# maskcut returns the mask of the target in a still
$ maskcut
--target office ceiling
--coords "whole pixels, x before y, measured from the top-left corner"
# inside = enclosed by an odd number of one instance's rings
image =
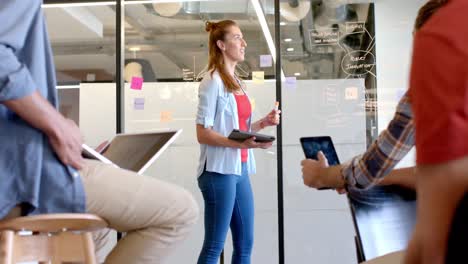
[[[250,0],[223,0],[221,1],[192,1],[172,4],[175,10],[171,16],[165,17],[161,15],[171,11],[170,7],[155,7],[151,4],[133,4],[125,6],[125,19],[126,58],[134,58],[147,60],[158,80],[181,79],[192,72],[196,75],[205,67],[207,59],[207,34],[204,30],[204,21],[209,20],[232,19],[238,22],[248,43],[245,62],[241,66],[247,76],[253,70],[263,70],[267,76],[275,74],[273,67],[259,68],[259,56],[265,54],[270,54],[263,32],[254,9]],[[107,78],[115,74],[115,6],[90,6],[86,7],[64,7],[44,8],[48,29],[53,47],[57,69],[64,72],[62,81],[71,81],[74,77],[66,78],[66,72],[83,72],[99,70],[108,73]],[[301,73],[300,78],[316,78],[310,68],[316,50],[309,46],[308,29],[318,25],[324,28],[347,21],[367,21],[369,4],[342,5],[343,0],[298,0],[309,5],[311,10],[303,18],[296,21],[285,15],[281,18],[286,24],[281,26],[283,65],[283,69],[286,75]],[[260,0],[271,31],[274,35],[274,0]],[[284,1],[280,4],[294,6],[294,0]],[[356,0],[352,3],[367,3],[371,1]],[[293,9],[292,16],[300,15],[298,11]],[[288,43],[284,39],[291,39]]]

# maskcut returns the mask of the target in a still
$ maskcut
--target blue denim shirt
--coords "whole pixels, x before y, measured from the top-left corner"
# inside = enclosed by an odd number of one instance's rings
[[[239,129],[239,123],[237,105],[234,95],[226,90],[223,81],[216,70],[212,75],[209,71],[204,77],[199,86],[199,101],[196,119],[197,124],[202,125],[206,128],[211,127],[215,131],[227,138],[233,129]],[[197,176],[201,176],[206,162],[206,170],[223,174],[228,174],[241,175],[241,153],[240,149],[207,145],[202,143],[200,146],[200,158]],[[248,149],[248,153],[247,170],[249,175],[256,173],[254,154],[252,149]],[[251,120],[252,115],[247,123],[250,129]]]
[[[42,132],[30,126],[17,115],[5,107],[2,102],[28,96],[36,90],[52,104],[57,106],[55,71],[44,19],[41,8],[42,0],[0,0],[0,156],[0,219],[4,217],[13,207],[20,203],[28,204],[28,214],[64,212],[85,212],[85,199],[83,187],[77,171],[62,164],[52,150],[47,138]]]

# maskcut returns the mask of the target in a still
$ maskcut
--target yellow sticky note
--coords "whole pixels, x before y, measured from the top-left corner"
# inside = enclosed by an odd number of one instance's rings
[[[160,122],[171,122],[173,120],[172,113],[171,111],[162,111],[160,114]]]
[[[256,111],[255,110],[256,104],[256,102],[254,98],[250,98],[251,108],[252,112]]]
[[[252,74],[252,78],[254,82],[255,83],[259,84],[263,84],[264,82],[264,71],[253,71]]]

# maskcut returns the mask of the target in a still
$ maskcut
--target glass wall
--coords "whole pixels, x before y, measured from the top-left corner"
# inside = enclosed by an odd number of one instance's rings
[[[261,118],[275,107],[275,77],[273,60],[267,42],[274,43],[272,37],[273,31],[265,35],[259,22],[259,17],[266,21],[266,17],[272,17],[274,13],[273,0],[261,5],[259,1],[241,0],[224,0],[222,1],[157,1],[142,3],[127,2],[125,6],[125,77],[127,82],[125,88],[125,132],[137,132],[170,129],[184,129],[181,135],[148,172],[149,175],[175,183],[186,188],[194,194],[202,210],[200,219],[203,219],[203,201],[197,182],[197,171],[199,151],[195,128],[195,115],[197,110],[199,81],[205,73],[208,60],[208,34],[205,30],[205,22],[227,19],[236,20],[248,45],[246,49],[245,61],[237,67],[237,72],[245,81],[249,98],[252,104],[254,120]],[[278,252],[276,165],[276,145],[268,150],[256,150],[257,174],[250,176],[255,198],[255,236],[256,240],[252,263],[278,263],[278,256],[270,252]],[[181,250],[185,254],[174,254],[168,263],[194,263],[198,256],[203,242],[203,221],[200,220]],[[231,236],[229,234],[225,248],[225,262],[230,262],[232,250]],[[132,89],[132,81],[135,77],[144,79],[141,89]],[[262,131],[275,136],[277,130],[272,128]]]
[[[347,198],[332,191],[319,191],[305,187],[302,181],[300,161],[305,158],[298,141],[300,137],[319,136],[332,136],[340,160],[345,163],[351,158],[364,152],[366,148],[387,125],[394,113],[396,104],[407,89],[407,75],[411,49],[411,36],[413,20],[419,7],[425,1],[419,1],[409,4],[403,1],[347,1],[280,1],[282,64],[286,77],[282,83],[283,125],[285,228],[285,263],[357,263],[354,227]],[[376,244],[372,257],[403,249],[400,242],[401,237],[379,238],[386,245]],[[373,219],[367,223],[370,229],[384,229],[385,219]],[[414,165],[411,155],[404,163],[408,165]],[[296,118],[286,117],[287,112]]]
[[[115,5],[107,4],[95,5],[91,3],[77,5],[50,5],[46,3],[43,7],[50,39],[53,51],[56,70],[58,92],[60,101],[60,110],[65,116],[74,120],[79,126],[82,131],[86,143],[92,146],[96,146],[101,142],[112,137],[116,131],[116,90],[115,79],[116,65],[115,61],[116,47],[116,23]]]
[[[96,147],[102,142],[111,138],[116,134],[116,85],[115,81],[116,65],[116,20],[115,5],[109,4],[95,5],[91,3],[76,5],[50,5],[48,1],[44,1],[43,8],[55,62],[57,81],[57,89],[59,100],[59,110],[64,116],[73,120],[80,127],[85,143],[92,147]],[[106,250],[110,250],[113,245],[107,245]]]
[[[336,1],[298,1],[296,7],[292,1],[280,3],[282,58],[286,78],[282,88],[283,110],[285,114],[283,126],[285,226],[285,263],[355,263],[354,230],[346,197],[337,195],[335,191],[318,191],[306,188],[302,182],[300,162],[305,157],[298,141],[300,137],[321,136],[331,136],[340,159],[344,161],[366,150],[366,133],[372,141],[372,132],[375,128],[366,124],[375,124],[375,107],[368,107],[375,99],[376,84],[374,18],[374,5],[369,3],[357,4],[343,4]]]
[[[195,179],[199,150],[195,132],[195,120],[199,81],[205,72],[208,58],[207,35],[203,24],[209,20],[233,19],[238,23],[247,42],[246,59],[236,70],[245,80],[253,109],[254,119],[261,118],[274,107],[275,100],[282,100],[282,160],[278,159],[277,145],[268,150],[256,150],[257,174],[251,176],[255,199],[255,244],[252,263],[356,263],[355,232],[346,198],[331,191],[316,191],[303,186],[299,161],[305,158],[299,144],[299,137],[329,135],[333,138],[341,162],[363,152],[392,117],[397,102],[406,90],[410,56],[412,23],[418,8],[425,0],[418,0],[409,4],[404,0],[380,1],[279,0],[280,23],[275,25],[275,0],[124,1],[124,22],[121,28],[116,27],[116,1],[45,1],[44,7],[56,65],[61,112],[78,123],[88,144],[94,146],[116,134],[117,120],[122,119],[123,133],[183,129],[182,134],[148,171],[148,175],[178,184],[192,192],[203,210],[202,198]],[[194,263],[202,245],[203,235],[203,212],[199,222],[189,238],[178,251],[183,254],[174,254],[168,263]],[[282,168],[284,203],[284,261],[278,257],[279,247],[278,208],[278,163]],[[280,42],[281,72],[275,73],[275,42]],[[229,262],[232,247],[230,235],[225,246],[225,261]],[[123,50],[116,50],[119,33],[124,33]],[[50,7],[48,3],[79,2],[79,6],[66,5]],[[118,92],[123,96],[122,115],[118,116]],[[123,57],[122,69],[117,69],[116,54]],[[121,88],[117,77],[121,70],[126,84]],[[281,98],[277,98],[276,80],[281,80]],[[276,136],[276,129],[270,128],[262,132]],[[275,29],[279,29],[281,39],[275,40]],[[404,165],[414,164],[411,156]],[[143,80],[141,87],[132,80]]]

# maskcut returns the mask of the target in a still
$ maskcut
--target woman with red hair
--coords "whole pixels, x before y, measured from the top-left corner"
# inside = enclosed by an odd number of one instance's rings
[[[247,44],[238,25],[233,20],[224,20],[216,23],[206,22],[206,30],[209,34],[209,58],[208,71],[200,84],[199,91],[199,102],[196,121],[197,138],[201,149],[200,161],[198,171],[198,183],[203,195],[205,207],[205,236],[203,246],[197,264],[216,264],[224,245],[229,226],[231,228],[234,249],[231,263],[240,264],[249,264],[253,244],[254,224],[254,216],[253,195],[250,182],[249,175],[256,172],[253,148],[260,148],[265,149],[271,147],[272,143],[262,143],[256,142],[254,137],[241,142],[228,139],[228,136],[233,129],[256,132],[268,126],[276,126],[279,122],[279,110],[273,110],[263,118],[255,122],[251,122],[252,114],[252,108],[243,83],[235,73],[236,64],[244,60]]]

